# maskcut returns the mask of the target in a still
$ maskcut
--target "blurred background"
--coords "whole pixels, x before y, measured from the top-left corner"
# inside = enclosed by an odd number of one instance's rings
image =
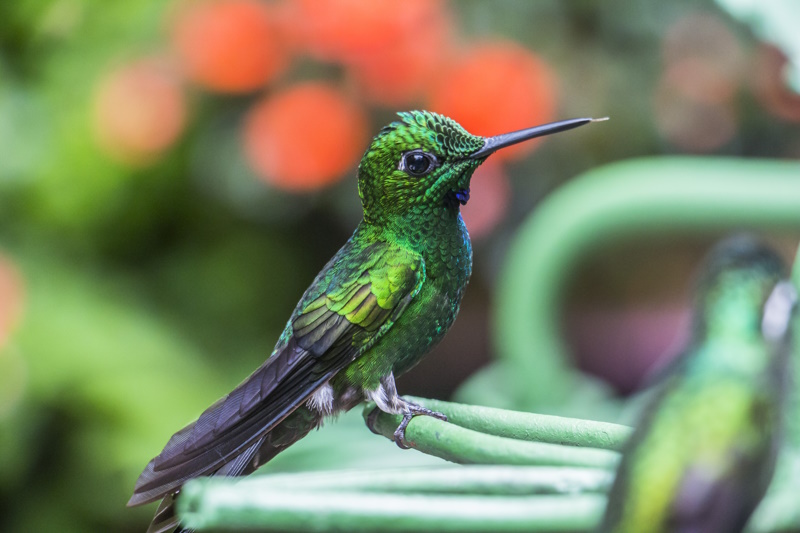
[[[449,399],[469,377],[503,354],[491,327],[498,279],[516,229],[550,193],[586,170],[634,157],[683,154],[800,160],[800,9],[790,0],[759,4],[745,0],[646,2],[407,1],[215,0],[104,2],[86,0],[20,0],[0,5],[0,531],[143,531],[153,509],[124,508],[139,472],[170,435],[248,375],[271,350],[294,305],[316,273],[350,235],[361,216],[354,170],[372,135],[401,110],[423,108],[452,116],[474,134],[491,135],[565,118],[609,115],[612,120],[498,153],[478,170],[472,184],[472,201],[462,210],[474,244],[475,270],[457,322],[443,343],[399,383],[401,393]],[[585,253],[570,275],[558,313],[559,331],[577,368],[606,380],[611,396],[628,394],[679,351],[688,333],[691,281],[698,262],[719,231],[626,237]],[[368,443],[376,462],[414,461],[365,429],[357,416],[311,436],[282,460],[277,469],[332,468],[358,459],[340,445],[347,437]],[[796,249],[797,231],[768,235],[789,259]]]

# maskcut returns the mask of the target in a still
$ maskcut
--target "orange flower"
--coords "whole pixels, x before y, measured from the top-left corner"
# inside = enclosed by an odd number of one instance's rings
[[[279,188],[294,191],[304,191],[316,189],[338,180],[350,169],[356,165],[365,147],[366,137],[366,119],[363,112],[344,95],[332,87],[320,82],[310,82],[291,87],[257,104],[249,113],[244,133],[246,154],[254,171],[265,180]]]
[[[111,155],[128,163],[148,162],[174,143],[183,130],[186,119],[186,105],[180,82],[164,63],[156,59],[149,58],[128,63],[110,72],[99,84],[95,99],[94,113],[96,134],[100,143]]]
[[[287,63],[286,53],[269,6],[261,2],[253,0],[202,0],[180,4],[171,22],[171,33],[172,43],[188,76],[198,83],[212,90],[235,93],[252,91],[266,84],[282,72]]]
[[[452,53],[452,23],[450,14],[441,2],[430,2],[425,4],[426,10],[419,10],[417,22],[408,25],[400,39],[382,53],[366,55],[350,64],[350,69],[357,84],[363,91],[365,97],[375,102],[391,106],[404,106],[424,96]]]
[[[430,23],[429,15],[442,9],[440,0],[405,0],[401,3],[391,0],[329,0],[322,2],[315,0],[293,0],[290,7],[293,12],[291,18],[296,22],[294,29],[296,40],[313,55],[322,59],[348,63],[361,60],[368,56],[379,56]]]

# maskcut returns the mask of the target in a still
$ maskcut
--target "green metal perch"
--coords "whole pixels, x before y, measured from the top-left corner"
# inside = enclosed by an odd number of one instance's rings
[[[486,434],[468,429],[430,417],[416,417],[409,426],[406,432],[406,441],[412,447],[424,453],[442,458],[449,461],[464,464],[490,464],[593,467],[600,468],[615,468],[620,456],[614,451],[537,442],[532,442]],[[382,435],[390,439],[403,417],[380,413],[373,427]]]
[[[266,529],[284,531],[405,531],[430,532],[447,531],[458,532],[553,531],[576,532],[587,531],[597,523],[605,502],[604,495],[586,494],[559,496],[479,496],[350,492],[341,490],[307,491],[237,490],[236,485],[226,484],[215,487],[203,487],[210,480],[196,480],[186,486],[179,502],[181,516],[187,526],[199,529],[223,527],[233,530],[252,529]]]
[[[631,428],[623,425],[564,417],[523,412],[442,401],[408,396],[408,399],[447,416],[449,423],[490,435],[528,441],[616,450],[620,450],[632,432]]]

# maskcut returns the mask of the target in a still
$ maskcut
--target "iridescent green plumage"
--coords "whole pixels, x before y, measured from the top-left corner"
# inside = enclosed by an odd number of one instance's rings
[[[693,340],[678,368],[668,379],[639,424],[620,465],[601,532],[740,532],[763,494],[771,478],[780,430],[781,407],[785,393],[788,358],[788,325],[795,294],[788,283],[780,282],[784,274],[780,258],[768,249],[745,237],[723,243],[711,258],[699,290]]]
[[[401,120],[386,126],[373,140],[358,168],[358,188],[365,216],[353,235],[317,276],[299,302],[269,359],[237,388],[204,412],[197,421],[176,433],[140,476],[129,505],[137,505],[164,498],[149,531],[165,531],[177,524],[173,512],[174,497],[187,479],[202,475],[246,475],[318,426],[324,417],[351,408],[368,397],[384,411],[405,416],[404,425],[415,414],[439,415],[402,399],[396,392],[393,378],[415,365],[444,335],[455,319],[472,267],[472,248],[458,207],[467,201],[472,172],[495,150],[526,139],[579,126],[592,119],[575,119],[487,139],[469,134],[453,120],[427,111],[400,113]],[[398,444],[402,443],[404,424],[397,431]]]

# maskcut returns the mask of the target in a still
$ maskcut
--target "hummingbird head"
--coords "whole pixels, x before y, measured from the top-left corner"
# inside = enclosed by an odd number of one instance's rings
[[[470,181],[474,171],[493,152],[503,147],[536,137],[570,129],[593,121],[593,119],[577,119],[555,123],[488,138],[472,135],[452,119],[427,111],[399,112],[400,120],[387,125],[375,136],[360,163],[358,173],[358,185],[366,222],[381,222],[394,217],[417,216],[431,210],[444,208],[455,211],[468,201]]]
[[[709,256],[699,282],[698,300],[696,304],[697,313],[696,334],[701,334],[727,338],[744,336],[751,337],[760,336],[765,325],[766,308],[776,286],[786,275],[783,259],[776,252],[759,240],[747,235],[741,235],[724,240],[716,246]],[[792,312],[793,300],[789,306],[788,312]]]

